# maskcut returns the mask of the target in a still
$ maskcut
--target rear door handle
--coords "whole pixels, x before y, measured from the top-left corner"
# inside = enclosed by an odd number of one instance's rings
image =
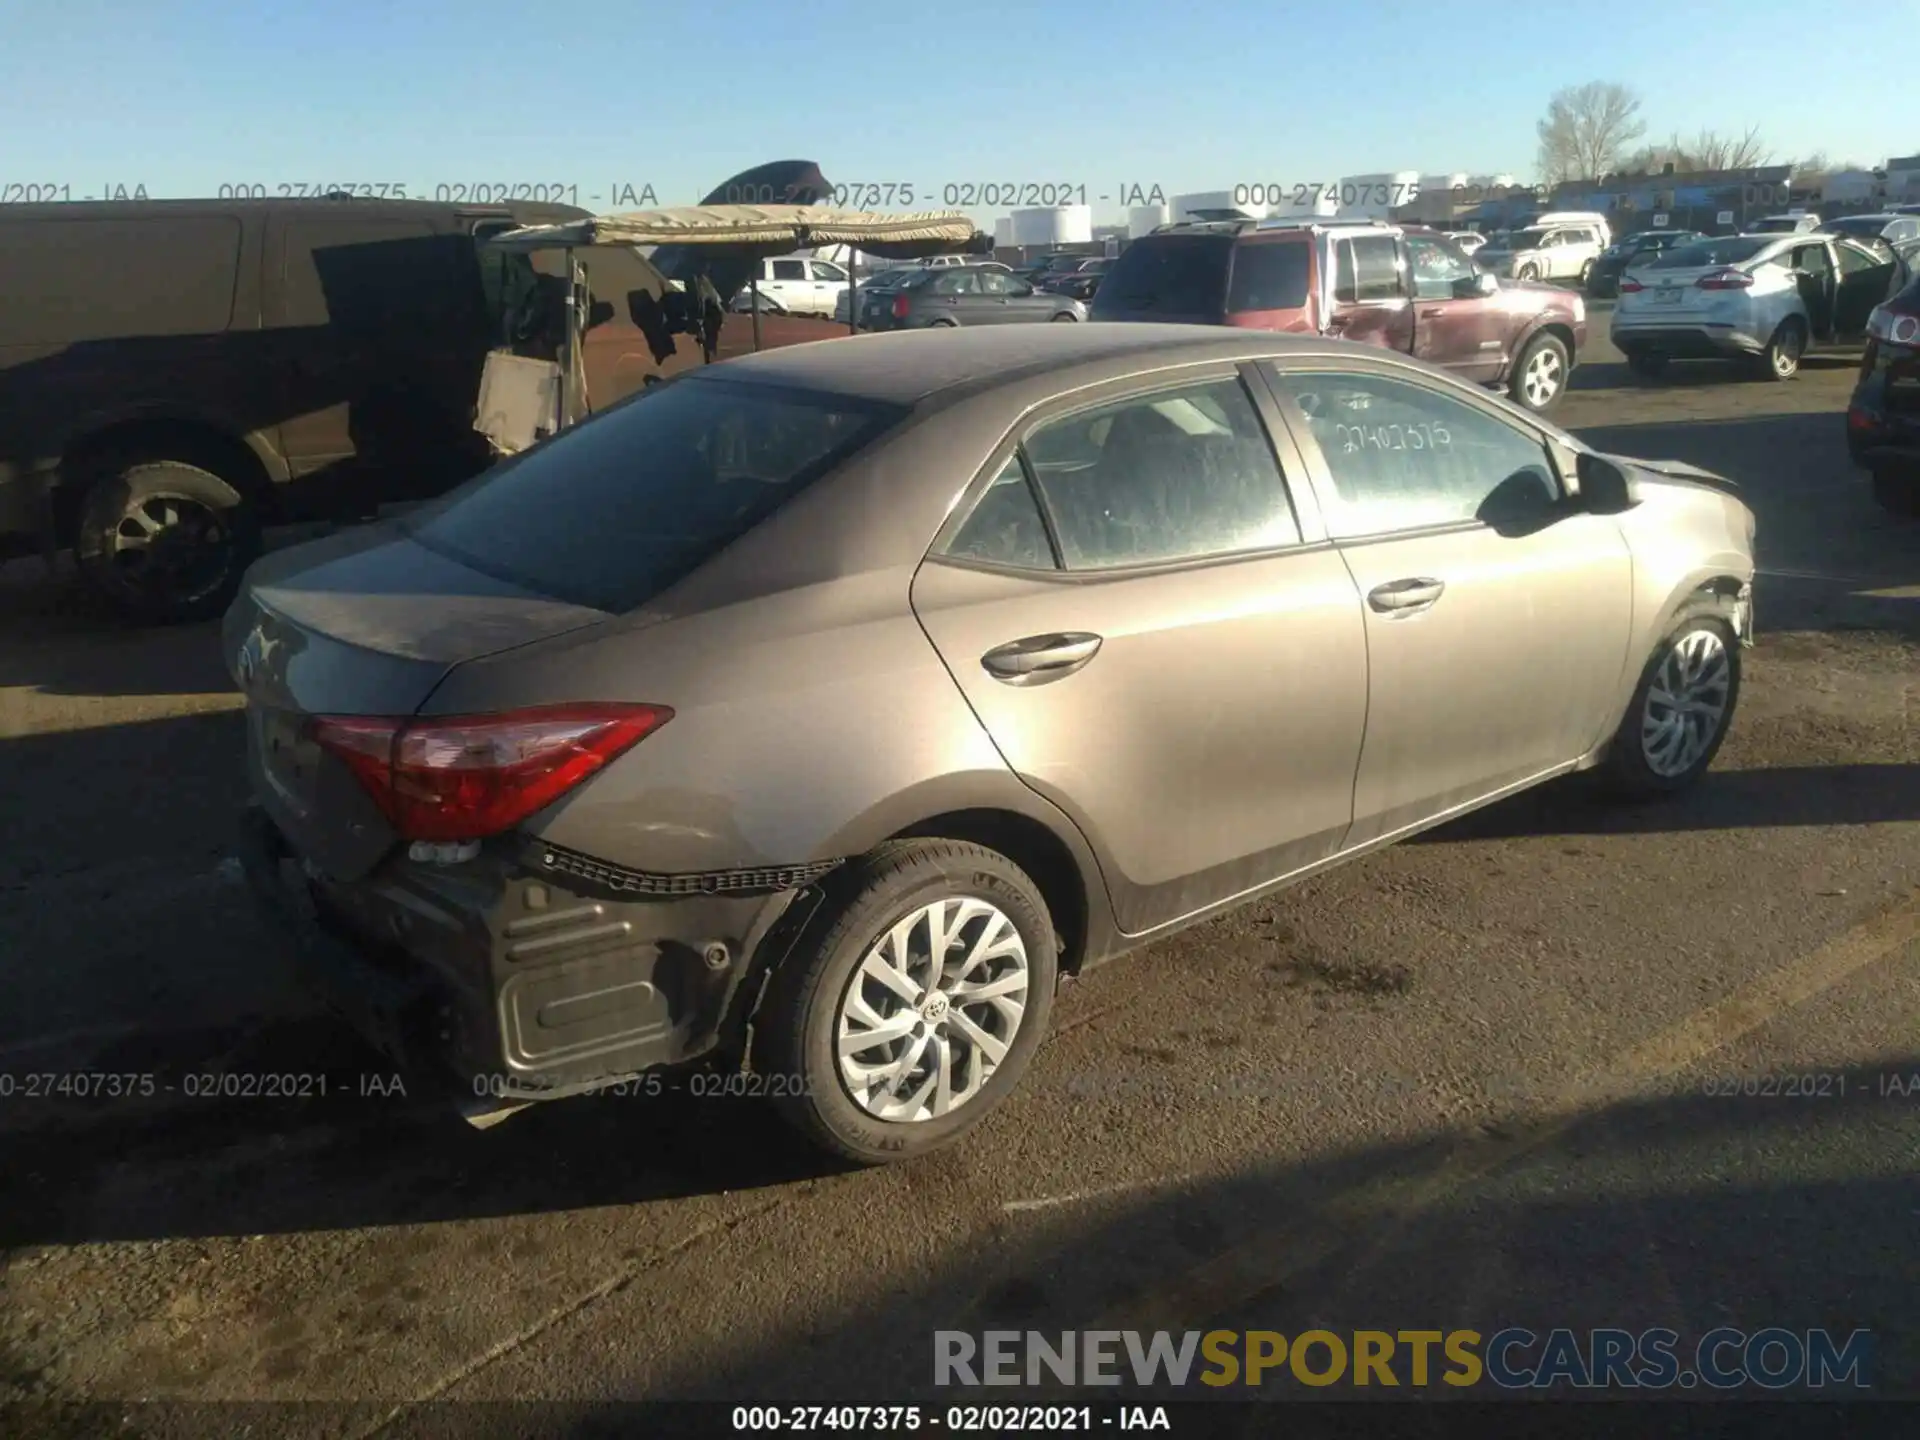
[[[1379,586],[1370,592],[1368,599],[1373,609],[1379,612],[1399,615],[1419,612],[1430,608],[1441,596],[1445,587],[1443,581],[1425,577],[1398,580]]]
[[[982,656],[982,666],[994,677],[1010,684],[1023,686],[1047,683],[1076,672],[1093,659],[1103,643],[1101,636],[1083,632],[1032,635],[1001,645]]]

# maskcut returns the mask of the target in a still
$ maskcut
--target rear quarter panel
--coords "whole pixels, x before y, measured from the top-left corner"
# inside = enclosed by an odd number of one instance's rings
[[[1016,413],[997,395],[976,402],[992,417],[982,424],[963,404],[905,432],[802,495],[638,615],[455,667],[423,708],[443,715],[590,699],[668,705],[676,712],[666,725],[525,827],[552,842],[635,869],[674,873],[844,858],[945,812],[979,808],[1010,810],[1041,822],[1075,854],[1098,933],[1107,912],[1097,863],[1073,823],[1012,774],[911,611],[910,582],[943,520]]]

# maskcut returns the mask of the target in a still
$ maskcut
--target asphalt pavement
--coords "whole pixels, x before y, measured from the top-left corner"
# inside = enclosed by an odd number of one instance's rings
[[[696,1397],[872,1403],[933,1399],[934,1330],[1628,1328],[1873,1331],[1875,1394],[1920,1396],[1920,529],[1875,510],[1843,450],[1849,362],[1816,360],[1786,385],[1683,365],[1658,384],[1633,383],[1602,339],[1557,419],[1611,449],[1701,462],[1740,482],[1759,516],[1758,629],[1740,712],[1713,774],[1688,798],[1629,808],[1605,803],[1578,778],[1525,795],[1093,972],[1069,986],[1025,1087],[960,1148],[892,1171],[838,1171],[813,1159],[752,1101],[681,1097],[567,1101],[477,1133],[447,1115],[300,998],[269,959],[229,855],[241,783],[239,719],[209,627],[155,634],[117,629],[71,580],[25,563],[0,573],[0,1399],[337,1400],[297,1415],[304,1434],[406,1433],[415,1401]],[[43,1075],[159,1076],[153,1092],[89,1098],[31,1093]],[[326,1077],[297,1099],[231,1093],[259,1075]]]

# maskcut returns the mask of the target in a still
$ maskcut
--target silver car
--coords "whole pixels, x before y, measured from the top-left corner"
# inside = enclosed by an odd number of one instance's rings
[[[1499,276],[1527,281],[1573,281],[1583,288],[1609,240],[1599,225],[1583,222],[1536,225],[1494,239],[1473,253],[1474,264]]]
[[[1837,349],[1861,344],[1873,309],[1905,285],[1909,267],[1891,247],[1825,233],[1719,237],[1677,247],[1621,277],[1610,337],[1635,372],[1648,377],[1662,372],[1671,359],[1730,358],[1752,360],[1764,374],[1783,381],[1794,376],[1809,349]]]
[[[1607,457],[1472,382],[1376,346],[1197,325],[983,325],[796,345],[682,373],[507,461],[418,513],[261,560],[225,622],[226,655],[246,701],[251,788],[244,873],[299,968],[370,1038],[494,1108],[614,1085],[636,1098],[661,1091],[660,1069],[717,1062],[833,1153],[867,1163],[907,1158],[956,1139],[1007,1097],[1041,1044],[1059,979],[1561,773],[1599,767],[1628,795],[1667,796],[1702,777],[1734,718],[1750,615],[1754,518],[1723,481],[1685,466]]]

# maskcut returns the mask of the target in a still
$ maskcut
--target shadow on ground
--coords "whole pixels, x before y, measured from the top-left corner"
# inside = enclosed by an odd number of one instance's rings
[[[1637,834],[1807,826],[1845,826],[1920,821],[1920,765],[1854,764],[1711,770],[1682,796],[1627,805],[1610,796],[1597,776],[1581,775],[1532,789],[1416,837],[1423,844],[1522,836]]]
[[[892,1403],[1058,1403],[1091,1398],[1086,1389],[941,1389],[934,1384],[934,1331],[1041,1331],[1057,1346],[1061,1331],[1093,1328],[1238,1331],[1475,1330],[1484,1342],[1503,1330],[1672,1329],[1679,1368],[1692,1371],[1700,1339],[1718,1328],[1828,1330],[1840,1345],[1865,1329],[1858,1385],[1797,1390],[1799,1399],[1918,1395],[1912,1160],[1920,1107],[1884,1089],[1920,1072],[1920,1057],[1903,1055],[1829,1076],[1825,1098],[1725,1098],[1686,1084],[1673,1097],[1609,1104],[1557,1130],[1493,1126],[1164,1189],[1155,1194],[997,1218],[936,1275],[901,1292],[864,1279],[850,1254],[847,1304],[823,1325],[742,1348],[711,1346],[712,1362],[675,1377],[666,1394],[732,1400],[748,1395],[833,1403],[856,1391]],[[1404,1349],[1393,1365],[1401,1384],[1395,1391],[1307,1387],[1281,1368],[1258,1391],[1137,1383],[1119,1344],[1124,1384],[1099,1398],[1497,1399],[1499,1386],[1445,1386],[1437,1353],[1428,1387],[1415,1387]],[[1237,1414],[1221,1434],[1297,1433],[1287,1417]],[[936,1182],[941,1166],[990,1166],[991,1156],[965,1152],[920,1166]],[[1504,1354],[1522,1372],[1541,1360],[1541,1344],[1521,1344]],[[1615,1412],[1623,1434],[1654,1433],[1629,1412]]]

